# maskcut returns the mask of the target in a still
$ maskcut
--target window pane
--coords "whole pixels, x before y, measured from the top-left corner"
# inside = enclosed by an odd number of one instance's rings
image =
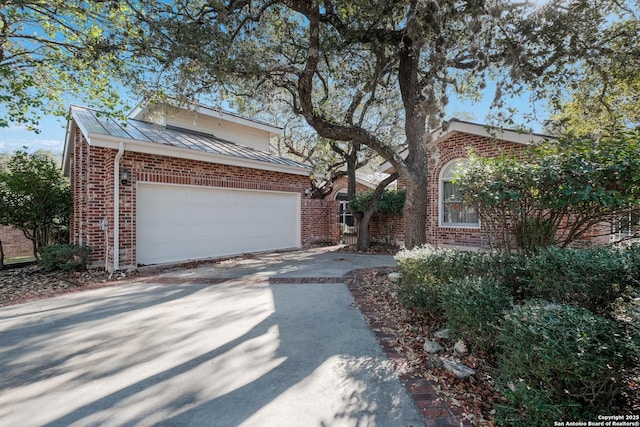
[[[442,204],[443,214],[443,223],[458,224],[478,224],[478,218],[473,208],[462,202],[458,194],[458,186],[450,182],[445,181],[442,186],[443,190],[443,200]]]
[[[450,182],[445,181],[444,183],[443,181],[443,200],[446,201],[459,201],[459,199],[456,193],[457,193],[457,186],[454,184]]]

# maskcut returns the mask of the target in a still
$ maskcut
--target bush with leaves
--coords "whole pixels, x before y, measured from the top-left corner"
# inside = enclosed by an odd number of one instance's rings
[[[552,247],[540,251],[528,258],[529,282],[530,293],[537,298],[579,306],[599,315],[610,316],[614,312],[617,303],[628,294],[634,283],[637,266],[633,264],[633,256],[635,249],[616,248],[564,249]]]
[[[582,249],[540,248],[532,254],[498,252],[490,253],[458,251],[427,246],[409,251],[402,251],[396,256],[401,274],[399,293],[405,303],[420,310],[441,309],[443,287],[454,281],[469,276],[495,279],[516,303],[532,299],[545,299],[553,302],[570,304],[588,309],[599,315],[612,316],[620,302],[626,299],[633,287],[640,288],[640,244],[620,248],[612,247]]]
[[[637,337],[632,336],[617,322],[596,315],[586,309],[565,305],[559,305],[536,301],[530,301],[516,307],[506,314],[500,328],[497,357],[499,377],[510,406],[501,408],[499,416],[505,424],[516,425],[535,420],[546,421],[538,425],[551,425],[553,420],[558,420],[557,413],[549,408],[562,407],[566,416],[570,414],[573,419],[593,419],[595,412],[613,413],[613,403],[621,388],[620,381],[626,371],[637,362]]]
[[[379,213],[393,214],[398,215],[402,213],[405,200],[405,194],[403,191],[391,190],[384,190],[379,197],[375,210]],[[349,203],[349,207],[352,212],[363,212],[370,203],[374,192],[374,190],[368,190],[357,193],[354,198]]]
[[[442,308],[447,321],[447,325],[454,337],[461,338],[478,348],[489,351],[493,349],[496,333],[504,313],[513,306],[513,300],[509,293],[500,282],[492,278],[484,277],[467,277],[456,279],[442,287]]]
[[[531,252],[540,247],[555,245],[567,247],[579,240],[593,227],[605,221],[615,220],[619,216],[640,207],[640,176],[637,172],[640,168],[640,130],[600,137],[597,141],[569,136],[562,136],[557,142],[545,144],[534,148],[523,158],[505,156],[493,158],[474,157],[456,179],[463,199],[474,207],[493,245],[499,248]]]
[[[86,246],[73,245],[69,244],[64,244],[60,245],[52,245],[44,247],[40,249],[40,259],[39,264],[47,271],[59,270],[66,271],[75,271],[86,270],[89,260],[90,248]]]
[[[455,279],[464,277],[470,274],[486,255],[482,253],[466,252],[436,248],[426,245],[419,248],[399,252],[396,256],[401,277],[399,289],[399,298],[407,305],[422,311],[437,310],[441,308],[442,287]]]
[[[30,154],[25,151],[18,151],[7,161],[6,168],[0,169],[0,224],[12,226],[22,231],[33,244],[34,256],[38,258],[38,250],[42,247],[55,242],[59,234],[67,229],[69,215],[71,207],[71,194],[68,182],[52,157],[50,153],[39,151]]]

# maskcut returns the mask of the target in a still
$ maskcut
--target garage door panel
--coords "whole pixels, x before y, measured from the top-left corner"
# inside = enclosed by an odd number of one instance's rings
[[[137,258],[138,264],[147,264],[187,260],[295,247],[300,246],[300,196],[294,193],[265,192],[144,183],[139,182],[137,189]]]

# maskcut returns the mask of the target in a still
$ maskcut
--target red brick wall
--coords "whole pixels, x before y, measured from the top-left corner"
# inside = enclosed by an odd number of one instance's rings
[[[31,241],[24,236],[23,232],[12,227],[0,226],[0,239],[4,253],[5,258],[21,257],[26,256],[33,256],[33,246]]]
[[[320,201],[325,205],[315,204],[303,195],[309,185],[308,177],[304,176],[155,155],[125,151],[119,166],[131,171],[131,183],[119,186],[120,207],[119,260],[121,267],[135,265],[136,255],[135,251],[136,233],[135,225],[136,211],[136,181],[192,185],[212,187],[301,193],[302,203],[302,244],[306,245],[319,241],[338,243],[339,238],[337,220],[337,204]],[[74,154],[71,164],[71,178],[74,206],[71,221],[70,239],[72,243],[86,245],[92,247],[92,258],[95,263],[105,265],[105,255],[112,266],[113,249],[105,243],[105,233],[101,228],[102,219],[107,218],[109,226],[107,243],[113,244],[113,172],[116,150],[90,146],[76,129]]]
[[[443,227],[439,225],[440,208],[439,203],[439,181],[441,171],[450,161],[461,158],[468,158],[471,151],[480,156],[494,157],[504,153],[522,153],[526,146],[510,142],[493,140],[489,138],[457,132],[447,138],[438,142],[432,150],[428,168],[428,199],[426,225],[426,239],[427,243],[438,246],[457,246],[488,247],[488,239],[486,233],[482,228],[464,227]],[[383,237],[380,230],[384,225],[376,224],[379,220],[375,218],[372,227],[373,238],[380,241]],[[395,227],[398,231],[397,241],[401,242],[405,237],[401,218]],[[397,185],[400,189],[405,188],[400,178]]]
[[[451,161],[460,158],[468,158],[471,150],[478,156],[495,157],[505,153],[521,153],[526,149],[525,145],[510,142],[493,140],[489,138],[457,132],[437,144],[435,152],[429,163],[428,187],[429,199],[427,215],[427,242],[439,246],[457,246],[488,247],[489,243],[486,233],[482,228],[440,227],[439,222],[440,207],[439,202],[439,182],[440,174],[445,165]]]
[[[321,200],[304,198],[302,201],[302,241],[303,245],[311,245],[321,243],[326,243],[337,244],[340,238],[339,221],[338,215],[340,202],[332,200]]]
[[[70,222],[70,232],[69,239],[72,244],[91,246],[92,252],[91,258],[95,262],[104,265],[107,252],[105,232],[101,227],[102,219],[106,218],[109,225],[108,238],[112,240],[113,232],[113,162],[116,151],[88,145],[77,128],[74,132],[74,153],[70,160],[70,177],[73,202],[73,207]],[[112,257],[112,248],[108,255]]]
[[[387,214],[374,214],[370,223],[370,228],[371,237],[373,241],[381,242],[387,244],[391,244],[398,245],[402,244],[404,233],[404,223],[402,219],[402,214],[395,215]]]
[[[439,225],[440,204],[439,193],[439,182],[441,170],[452,160],[469,157],[469,152],[473,151],[476,155],[487,157],[494,157],[507,153],[519,155],[524,153],[525,145],[482,137],[464,133],[456,132],[444,140],[438,142],[432,151],[432,155],[429,161],[428,186],[428,200],[426,226],[426,242],[436,246],[457,246],[489,248],[489,240],[487,230],[483,228],[443,227]],[[595,227],[583,236],[583,242],[600,245],[608,243],[607,225],[603,224]],[[373,237],[380,241],[383,237],[379,229],[382,225],[374,223],[379,219],[374,219],[372,226]],[[403,241],[402,220],[401,218],[397,237],[398,241]],[[398,184],[399,188],[405,188],[400,178]]]

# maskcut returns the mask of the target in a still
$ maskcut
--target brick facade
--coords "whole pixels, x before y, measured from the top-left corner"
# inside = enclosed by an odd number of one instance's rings
[[[4,226],[0,226],[0,239],[4,253],[5,258],[21,257],[28,256],[33,256],[33,245],[31,241],[24,236],[23,232],[12,227]]]
[[[427,191],[428,195],[426,226],[426,243],[441,247],[489,248],[489,238],[487,230],[482,227],[456,227],[442,226],[439,221],[441,208],[440,203],[440,181],[442,169],[452,161],[463,158],[468,158],[470,151],[481,157],[495,157],[505,154],[518,156],[523,155],[527,146],[523,144],[495,139],[462,132],[455,132],[447,137],[435,142],[431,150],[431,156],[429,160],[428,181]],[[402,217],[395,219],[384,217],[374,217],[371,227],[372,238],[377,241],[389,241],[389,230],[396,230],[396,242],[400,243],[404,240],[403,231],[403,221]],[[589,244],[603,245],[609,243],[609,224],[601,224],[594,227],[586,233],[582,237],[574,246]],[[398,188],[404,188],[402,180],[398,180]]]
[[[333,200],[322,200],[306,198],[302,200],[302,240],[304,245],[321,244],[337,244],[340,239],[339,216],[339,210],[340,202]]]
[[[517,154],[525,151],[526,145],[493,139],[486,137],[456,131],[446,138],[436,141],[431,148],[428,170],[428,199],[426,225],[426,242],[435,246],[488,248],[489,244],[486,232],[480,227],[446,227],[440,225],[440,178],[443,168],[451,161],[462,158],[468,158],[471,151],[480,156],[493,157],[503,154]],[[396,230],[395,242],[400,242],[404,241],[404,232],[403,219],[399,217],[395,219],[379,217],[373,219],[371,229],[373,239],[377,241],[389,241],[388,231],[390,228]],[[398,188],[404,188],[402,180],[398,180]]]
[[[504,154],[515,154],[522,153],[527,147],[522,144],[491,139],[486,137],[457,132],[447,138],[437,142],[429,163],[427,220],[426,224],[427,242],[437,246],[454,246],[488,248],[489,242],[485,230],[481,227],[444,227],[439,225],[440,211],[440,178],[442,170],[449,162],[462,158],[468,158],[471,150],[477,155],[484,157],[494,157]]]
[[[136,182],[179,184],[217,188],[229,188],[264,191],[292,192],[301,194],[302,230],[301,242],[304,246],[321,241],[335,243],[339,241],[337,215],[328,215],[333,210],[337,210],[337,204],[320,201],[311,201],[304,194],[308,186],[308,177],[299,175],[233,166],[129,151],[125,151],[120,161],[120,169],[128,169],[131,173],[131,183],[119,186],[120,211],[119,224],[119,262],[122,268],[136,265]],[[117,150],[89,145],[77,127],[74,134],[74,150],[70,163],[71,186],[74,200],[70,226],[70,239],[72,243],[91,247],[94,265],[113,265],[113,235],[114,213],[114,163]],[[108,224],[107,232],[101,227],[104,218]]]

